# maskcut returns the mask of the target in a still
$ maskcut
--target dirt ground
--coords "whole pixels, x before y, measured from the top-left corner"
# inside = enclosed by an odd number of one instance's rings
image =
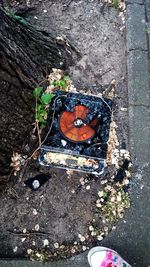
[[[109,179],[115,171],[113,166],[106,169],[103,175],[99,178],[80,173],[69,174],[62,170],[44,170],[44,172],[52,174],[51,179],[37,191],[33,192],[28,188],[25,187],[23,181],[16,181],[12,189],[8,190],[8,194],[2,197],[0,201],[1,218],[0,221],[0,255],[4,257],[26,257],[28,249],[42,249],[44,246],[44,240],[48,240],[47,251],[53,252],[55,257],[62,256],[69,256],[79,251],[84,251],[83,246],[90,246],[92,241],[90,238],[82,242],[79,234],[85,237],[88,232],[88,228],[93,222],[99,226],[105,225],[96,212],[96,208],[95,203],[98,197],[98,192],[102,187],[101,180]],[[117,9],[110,7],[98,0],[64,1],[49,1],[44,0],[33,2],[27,1],[27,5],[36,7],[26,12],[25,18],[40,31],[51,32],[56,36],[66,35],[75,48],[80,52],[81,56],[80,60],[70,68],[70,76],[78,90],[82,90],[86,92],[89,90],[94,94],[100,93],[105,89],[112,79],[116,79],[116,89],[114,101],[114,119],[118,127],[117,134],[119,141],[119,148],[124,142],[128,148],[128,119],[126,110],[121,108],[127,108],[126,67],[126,58],[125,35],[122,29],[123,24]],[[36,174],[34,169],[31,166],[27,176],[24,180]],[[60,252],[66,245],[66,253],[58,252],[58,247],[62,245]],[[87,179],[85,185],[80,186],[82,177]],[[78,243],[78,249],[72,247]],[[13,7],[17,6],[17,1]]]

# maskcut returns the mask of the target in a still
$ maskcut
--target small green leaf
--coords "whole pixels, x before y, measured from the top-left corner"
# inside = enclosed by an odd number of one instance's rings
[[[38,104],[37,106],[37,110],[35,111],[39,112],[42,108],[43,110],[44,108],[42,105]]]
[[[41,103],[47,105],[45,104],[49,104],[54,96],[54,94],[53,94],[46,93],[42,95],[41,98]]]
[[[43,129],[46,125],[46,121],[42,122],[41,123],[41,127],[43,127]]]
[[[38,114],[36,118],[36,120],[39,120],[37,121],[41,123],[45,122],[45,119],[41,116]]]
[[[57,86],[59,86],[59,81],[54,81],[53,80],[52,85]]]
[[[43,87],[36,87],[33,92],[34,97],[39,97],[42,93],[43,91]]]
[[[47,113],[46,110],[40,110],[38,114],[40,115],[38,116],[44,117],[46,114]]]
[[[64,87],[66,84],[64,80],[60,80],[59,85],[59,86]]]

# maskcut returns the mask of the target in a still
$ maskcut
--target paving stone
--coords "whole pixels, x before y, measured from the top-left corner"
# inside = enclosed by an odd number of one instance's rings
[[[135,50],[136,51],[130,51],[128,55],[127,65],[128,69],[128,90],[129,104],[139,105],[143,105],[148,106],[149,104],[149,79],[148,60],[148,52]]]
[[[146,29],[145,14],[145,9],[144,5],[135,4],[131,4],[127,5],[127,51],[137,49],[146,50],[148,49],[147,46]]]
[[[141,168],[146,167],[149,163],[150,165],[150,141],[149,143],[150,137],[150,109],[146,107],[140,106],[129,106],[129,142],[131,155],[134,166]]]
[[[88,261],[87,258],[87,252],[83,252],[85,253],[81,253],[81,254],[66,260],[62,260],[54,262],[46,262],[44,265],[44,267],[89,267]]]
[[[150,23],[150,1],[148,0],[148,1],[145,6],[146,8],[147,19]]]
[[[111,231],[107,237],[103,241],[101,245],[105,246],[110,247],[115,250],[134,267],[142,267],[140,266],[146,267],[150,266],[149,255],[150,242],[149,227],[149,209],[150,201],[149,194],[150,196],[149,178],[150,168],[142,170],[137,170],[137,173],[132,175],[132,187],[130,192],[132,203],[131,208],[127,210],[124,217],[122,221],[119,222],[116,226],[116,230]]]
[[[148,37],[149,47],[150,45],[150,20],[147,24],[147,29]],[[150,55],[149,56],[150,58]]]
[[[144,0],[126,0],[125,2],[128,4],[135,4],[133,3],[142,4],[144,3]]]
[[[39,262],[34,262],[26,260],[0,260],[0,267],[43,267],[43,264]]]

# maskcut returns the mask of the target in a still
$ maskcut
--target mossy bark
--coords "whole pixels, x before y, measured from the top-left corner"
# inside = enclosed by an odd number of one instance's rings
[[[53,67],[59,68],[61,62],[61,67],[65,69],[70,63],[65,47],[58,45],[55,38],[51,35],[46,36],[39,32],[33,29],[31,25],[20,22],[0,8],[0,119],[0,175],[8,174],[10,170],[10,162],[13,151],[20,151],[24,141],[27,139],[33,126],[34,118],[34,100],[32,96],[32,92],[35,86],[44,79],[50,72]]]

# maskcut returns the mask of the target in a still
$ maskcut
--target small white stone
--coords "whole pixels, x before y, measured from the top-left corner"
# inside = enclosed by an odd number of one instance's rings
[[[59,244],[60,243],[56,242],[55,241],[54,246],[57,250],[59,248]]]
[[[80,180],[81,185],[84,185],[85,183],[84,179],[85,178],[81,177]]]
[[[29,197],[26,197],[27,202],[29,199]]]
[[[91,236],[96,236],[96,232],[94,231],[92,231],[91,234]]]
[[[78,236],[81,242],[84,242],[85,241],[85,237],[80,234],[78,234]]]
[[[123,31],[125,28],[125,26],[122,26],[120,29],[120,31]]]
[[[36,255],[39,259],[41,256],[41,254],[37,252]]]
[[[36,245],[36,244],[34,240],[32,242],[33,247],[34,246]]]
[[[102,206],[102,204],[100,203],[96,203],[96,207],[101,208]]]
[[[71,248],[71,252],[72,254],[76,253],[76,252],[75,248]]]
[[[75,192],[75,190],[71,190],[71,193],[74,194]]]
[[[65,245],[62,245],[61,244],[60,249],[64,249],[65,247]]]
[[[39,231],[39,224],[36,224],[34,228],[36,230],[34,231]]]
[[[120,153],[124,155],[126,152],[126,150],[124,149],[120,149]]]
[[[74,245],[77,245],[77,241],[76,242],[75,240]]]
[[[48,239],[44,239],[46,240],[43,240],[43,243],[44,247],[49,245],[49,243]]]
[[[104,191],[100,191],[99,190],[98,195],[100,198],[103,197]]]
[[[67,142],[66,141],[62,139],[61,142],[62,145],[65,146],[66,146]]]
[[[101,183],[102,185],[107,183],[108,182],[106,178],[105,180],[102,180]]]
[[[122,197],[118,195],[117,197],[117,201],[119,202],[123,199],[120,198]]]
[[[37,210],[35,209],[33,209],[33,215],[37,215]]]
[[[124,112],[126,112],[128,109],[124,107],[121,107],[120,110]]]
[[[90,185],[87,185],[86,188],[86,190],[90,190]]]
[[[26,233],[27,231],[25,227],[23,230],[23,233]]]
[[[87,247],[86,246],[82,246],[82,250],[85,251],[87,250]]]
[[[125,179],[124,182],[125,185],[128,185],[129,184],[129,180],[127,179]]]
[[[14,253],[16,253],[18,249],[18,247],[16,245],[13,250]]]
[[[23,238],[21,238],[21,242],[23,242],[27,239],[25,237]]]
[[[31,249],[27,249],[27,254],[31,255],[29,254],[31,254],[33,250]]]
[[[38,189],[40,186],[40,184],[38,180],[34,180],[32,183],[32,185],[34,189]]]
[[[116,165],[117,161],[117,160],[114,156],[112,159],[112,165]]]
[[[42,11],[45,13],[47,13],[47,10],[45,9]]]
[[[98,235],[97,238],[97,240],[101,241],[102,239],[103,241],[103,237],[100,235]]]
[[[34,16],[34,19],[38,19],[37,16]]]
[[[93,231],[94,229],[94,228],[91,224],[89,227],[89,231]]]
[[[113,195],[113,197],[111,197],[110,201],[113,202],[115,202],[115,198],[116,199]]]
[[[109,185],[108,185],[104,188],[107,189],[109,191],[111,191],[112,187]]]

